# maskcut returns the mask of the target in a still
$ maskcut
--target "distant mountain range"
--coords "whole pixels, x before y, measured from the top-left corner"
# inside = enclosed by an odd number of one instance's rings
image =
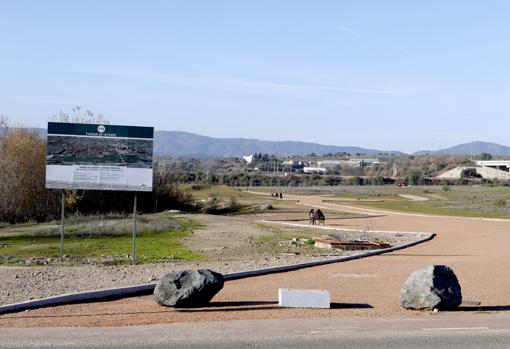
[[[291,155],[304,155],[312,153],[319,155],[330,153],[348,153],[352,155],[360,154],[368,156],[376,156],[380,154],[404,155],[404,152],[369,149],[353,146],[339,146],[293,141],[269,141],[239,138],[216,138],[178,131],[155,131],[154,151],[157,156],[192,157],[206,158],[211,157],[239,157],[255,153],[264,153],[282,156]],[[489,153],[495,156],[510,156],[510,147],[490,142],[474,141],[434,151],[426,150],[416,152],[412,155],[471,155],[476,156],[482,153]],[[36,129],[42,137],[46,137],[46,129]]]
[[[495,156],[510,156],[510,147],[494,143],[479,141],[475,141],[473,142],[465,143],[451,147],[442,149],[435,151],[420,151],[413,154],[416,155],[422,155],[426,154],[437,155],[471,155],[476,156],[482,153],[489,153]]]
[[[314,153],[318,155],[330,153],[340,153],[345,152],[353,155],[360,154],[372,156],[383,153],[402,154],[401,152],[370,149],[352,146],[342,146],[326,145],[295,141],[268,141],[252,139],[236,138],[215,138],[177,131],[156,131],[154,150],[156,155],[163,156],[185,156],[208,157],[238,157],[255,153],[264,153],[282,156],[289,155],[303,155]]]

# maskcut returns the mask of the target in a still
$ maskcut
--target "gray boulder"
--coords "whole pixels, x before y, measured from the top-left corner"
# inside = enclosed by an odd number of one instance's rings
[[[273,205],[270,203],[268,204],[264,204],[260,206],[260,208],[262,211],[271,210],[273,209]]]
[[[406,281],[403,286],[400,293],[400,302],[403,307],[409,309],[450,309],[459,306],[462,302],[461,288],[457,278],[453,271],[450,267],[442,265],[429,265],[412,273]]]
[[[223,287],[224,283],[223,277],[221,274],[205,269],[187,270],[171,272],[162,277],[157,284],[153,294],[156,302],[160,305],[178,307],[193,307],[207,304]]]

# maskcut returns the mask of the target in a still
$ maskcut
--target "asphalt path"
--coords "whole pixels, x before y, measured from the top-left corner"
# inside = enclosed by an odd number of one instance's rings
[[[432,318],[351,318],[264,320],[227,321],[203,323],[190,323],[110,328],[55,328],[35,329],[3,328],[1,334],[0,348],[169,348],[289,348],[414,348],[418,349],[433,348],[471,349],[480,348],[510,348],[510,315],[482,315],[477,316],[440,314]]]

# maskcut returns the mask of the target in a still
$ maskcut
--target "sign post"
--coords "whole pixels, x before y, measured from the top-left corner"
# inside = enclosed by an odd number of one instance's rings
[[[136,226],[137,220],[137,195],[135,191],[134,198],[133,221],[132,240],[132,265],[136,265],[136,242],[137,224]]]
[[[154,129],[150,127],[69,123],[49,122],[47,135],[46,179],[46,189],[62,189],[61,229],[60,258],[64,257],[64,220],[65,198],[64,189],[85,190],[134,191],[132,264],[136,264],[136,238],[137,192],[152,192],[153,178],[153,145]]]
[[[61,193],[61,232],[60,251],[60,258],[63,259],[64,257],[64,214],[65,206],[64,191],[62,188]]]

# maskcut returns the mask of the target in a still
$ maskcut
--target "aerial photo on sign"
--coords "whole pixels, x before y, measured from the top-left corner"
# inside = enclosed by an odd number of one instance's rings
[[[153,128],[146,127],[62,123],[49,122],[48,127],[48,144],[46,162],[46,188],[69,189],[115,190],[138,191],[152,191]]]

